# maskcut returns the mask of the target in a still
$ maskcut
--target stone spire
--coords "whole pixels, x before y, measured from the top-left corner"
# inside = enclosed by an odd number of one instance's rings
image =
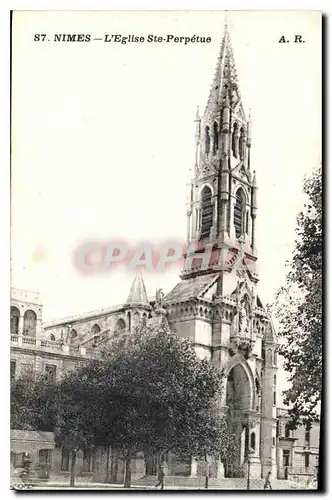
[[[150,306],[147,295],[146,290],[141,271],[139,270],[131,286],[130,290],[126,304],[129,305],[141,305]]]
[[[212,111],[215,107],[222,104],[223,99],[227,98],[233,101],[236,93],[239,99],[239,94],[238,81],[232,46],[227,24],[225,24],[224,33],[220,47],[214,76],[205,112]]]

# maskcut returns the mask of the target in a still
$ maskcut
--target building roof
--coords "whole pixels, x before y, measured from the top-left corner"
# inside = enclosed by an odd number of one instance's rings
[[[43,328],[46,329],[52,328],[56,326],[65,325],[81,321],[84,321],[113,313],[123,310],[124,306],[123,304],[119,305],[113,306],[107,308],[99,309],[83,313],[73,314],[73,315],[57,319],[43,323]]]
[[[141,305],[150,306],[146,291],[145,285],[143,279],[141,271],[139,271],[134,280],[131,286],[130,290],[126,304],[129,305]]]
[[[203,292],[205,288],[206,288],[214,282],[219,275],[219,273],[213,273],[215,274],[204,275],[195,277],[191,279],[185,280],[177,284],[170,293],[165,296],[165,303],[178,302],[182,302],[187,301],[194,298],[197,298],[199,294]]]

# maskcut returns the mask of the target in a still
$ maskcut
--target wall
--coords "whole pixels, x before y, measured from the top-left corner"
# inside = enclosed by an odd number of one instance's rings
[[[196,319],[195,324],[195,343],[207,345],[205,346],[211,346],[212,342],[212,331],[211,322],[205,321],[200,319]]]
[[[171,323],[173,327],[174,327],[176,331],[181,337],[190,339],[192,341],[196,340],[195,339],[195,320],[193,319],[188,319],[190,320],[180,321],[175,321]]]
[[[39,373],[45,373],[45,369],[46,365],[52,365],[56,366],[56,380],[58,380],[63,374],[66,371],[74,368],[84,361],[84,356],[79,356],[77,351],[77,356],[72,356],[69,352],[69,354],[51,352],[46,350],[44,351],[39,349],[33,350],[15,348],[11,348],[10,359],[16,363],[15,370],[15,378],[19,377],[22,374],[30,367],[35,371]]]

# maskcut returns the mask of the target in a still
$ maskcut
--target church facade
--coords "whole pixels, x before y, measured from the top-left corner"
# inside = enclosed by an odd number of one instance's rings
[[[160,319],[160,301],[165,312],[164,319],[180,335],[190,339],[198,355],[209,359],[214,366],[223,369],[224,392],[219,402],[220,414],[231,413],[237,454],[232,463],[215,464],[213,476],[243,477],[250,466],[250,476],[262,478],[270,471],[275,478],[277,468],[276,457],[276,424],[277,340],[270,318],[257,294],[258,275],[256,271],[257,255],[255,240],[257,209],[257,188],[255,176],[250,160],[251,141],[250,118],[246,117],[241,100],[230,36],[226,27],[219,53],[215,75],[204,113],[196,115],[196,158],[189,189],[187,212],[188,227],[185,266],[178,284],[167,294],[157,301],[148,298],[141,273],[135,277],[126,304],[41,324],[42,306],[38,297],[30,297],[28,292],[13,291],[11,314],[11,372],[15,378],[27,363],[36,371],[45,372],[56,379],[86,359],[98,355],[98,347],[112,335],[131,330],[141,321],[153,322]],[[170,460],[168,473],[172,475],[181,470],[189,476],[200,475],[200,465],[191,460],[187,468]],[[155,473],[153,464],[137,459],[137,474]],[[63,454],[56,459],[56,468],[60,473],[69,471],[69,460]],[[82,459],[82,472],[91,472],[92,462],[98,468],[98,453],[93,462]]]

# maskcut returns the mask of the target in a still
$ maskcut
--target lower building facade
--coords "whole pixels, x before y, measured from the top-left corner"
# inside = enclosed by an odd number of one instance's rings
[[[279,479],[290,479],[295,476],[298,477],[316,477],[318,472],[319,462],[320,423],[318,419],[308,425],[303,424],[292,430],[290,423],[290,418],[286,409],[277,408],[277,438],[278,442],[277,453],[277,475]]]

